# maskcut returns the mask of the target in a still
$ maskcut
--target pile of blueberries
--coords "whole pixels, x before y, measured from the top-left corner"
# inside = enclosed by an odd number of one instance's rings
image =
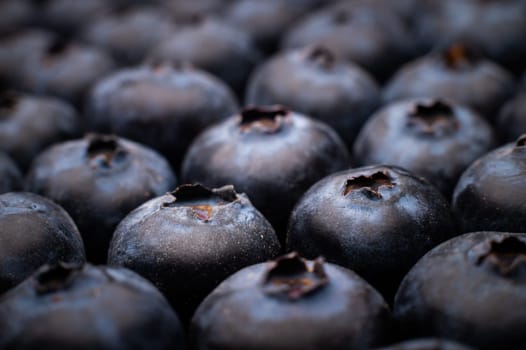
[[[526,0],[0,0],[0,349],[350,350],[355,349],[413,350],[526,349]]]

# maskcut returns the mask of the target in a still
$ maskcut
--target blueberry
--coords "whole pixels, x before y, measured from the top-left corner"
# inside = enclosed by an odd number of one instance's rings
[[[332,51],[320,46],[316,46],[304,49],[295,50],[277,55],[259,68],[252,76],[247,87],[246,104],[260,105],[283,104],[298,112],[303,113],[324,122],[333,127],[347,144],[351,145],[363,124],[380,103],[380,91],[373,79],[361,68],[351,63],[337,59]]]
[[[224,279],[241,268],[275,257],[279,252],[280,247],[275,232],[267,221],[252,205],[244,194],[237,194],[231,185],[216,189],[209,189],[199,185],[182,185],[171,193],[151,200],[130,213],[119,225],[112,240],[108,259],[110,264],[123,266],[134,270],[154,283],[167,297],[184,321],[188,320],[199,303],[210,292]]]
[[[497,121],[497,129],[499,133],[500,139],[503,142],[514,142],[521,134],[526,133],[526,88],[524,88],[516,94],[516,96],[505,104],[500,111]]]
[[[132,210],[149,199],[161,195],[175,187],[175,178],[166,160],[154,151],[139,144],[113,136],[96,134],[91,134],[82,139],[70,141],[52,146],[37,157],[30,168],[27,180],[27,187],[30,191],[38,193],[52,199],[64,207],[76,222],[83,237],[89,261],[102,264],[106,259],[109,242],[117,224]]]
[[[28,277],[42,265],[48,263],[52,264],[61,261],[72,263],[81,263],[85,261],[85,255],[81,237],[77,228],[68,214],[56,203],[35,194],[27,193],[12,192],[0,195],[0,294],[15,286]],[[2,332],[0,336],[0,342],[5,329],[1,326]]]
[[[195,349],[205,350],[210,349],[220,350],[227,349],[261,350],[270,349],[304,350],[325,349],[369,349],[373,346],[382,344],[391,336],[390,312],[382,297],[364,281],[351,271],[335,265],[325,263],[320,259],[313,261],[306,261],[294,253],[276,259],[276,260],[247,267],[227,279],[204,300],[194,315],[190,332],[190,337]]]
[[[352,269],[374,286],[390,301],[404,275],[419,258],[436,245],[457,234],[456,222],[451,212],[449,204],[432,185],[400,168],[385,166],[370,166],[340,172],[327,177],[317,183],[300,199],[291,216],[287,238],[287,248],[298,252],[308,258],[323,256],[330,262]]]
[[[0,299],[0,348],[7,349],[184,349],[183,336],[177,316],[163,297],[151,284],[130,270],[86,265],[82,267],[72,264],[59,263],[54,265],[45,265],[35,274]]]
[[[526,319],[522,311],[526,304],[526,234],[497,232],[478,232],[460,236],[443,243],[424,256],[413,268],[404,279],[396,295],[394,311],[405,332],[419,336],[438,336],[457,340],[480,349],[524,349],[526,345],[526,337],[523,330],[526,325]]]
[[[495,142],[491,126],[481,116],[462,106],[438,99],[420,98],[419,99],[396,102],[386,106],[372,116],[361,131],[354,145],[354,155],[357,162],[364,165],[377,164],[390,164],[402,167],[420,176],[424,177],[438,188],[447,198],[451,197],[454,188],[463,171],[475,160],[493,148]]]
[[[7,155],[0,151],[0,194],[17,190],[19,190],[22,186],[23,181],[21,172],[13,160]]]

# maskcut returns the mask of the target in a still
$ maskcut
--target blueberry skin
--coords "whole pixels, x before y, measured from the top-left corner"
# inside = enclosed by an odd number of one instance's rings
[[[0,294],[12,288],[35,272],[43,264],[52,264],[61,261],[72,263],[82,263],[86,260],[82,239],[76,226],[64,209],[55,203],[36,194],[19,192],[0,194]]]
[[[111,242],[108,259],[109,264],[127,267],[137,272],[151,281],[162,291],[174,307],[185,323],[189,320],[195,309],[206,295],[214,289],[222,280],[243,267],[270,259],[278,255],[280,248],[277,237],[271,225],[252,205],[246,195],[236,193],[231,185],[211,190],[199,185],[182,185],[172,193],[150,200],[129,214],[118,226]]]
[[[383,164],[390,164],[402,167],[416,174],[425,178],[438,188],[446,198],[450,198],[457,182],[463,171],[475,160],[492,149],[496,143],[491,126],[479,115],[460,105],[437,99],[420,98],[391,103],[384,107],[373,115],[362,129],[354,145],[354,157],[357,163],[362,165]]]
[[[55,98],[7,92],[0,95],[0,149],[10,155],[22,168],[27,170],[32,160],[44,149],[54,143],[80,135],[80,120],[74,108],[70,104]]]
[[[287,249],[296,251],[308,258],[323,256],[330,262],[352,269],[379,290],[387,300],[391,301],[401,280],[414,263],[429,250],[438,244],[458,234],[456,222],[453,216],[448,202],[433,186],[423,179],[415,176],[400,168],[377,165],[343,171],[329,176],[316,183],[298,202],[291,215],[287,237]]]
[[[515,90],[515,83],[513,77],[500,66],[482,57],[469,46],[463,43],[458,42],[437,50],[425,56],[408,63],[400,68],[393,76],[384,88],[384,102],[386,103],[398,100],[419,97],[428,97],[441,98],[453,101],[473,109],[490,121],[494,121],[497,117],[499,109],[504,102],[510,98]]]
[[[14,161],[7,155],[0,151],[0,194],[17,190],[21,189],[23,182],[23,178],[21,173]]]
[[[474,350],[473,348],[445,339],[424,338],[422,339],[410,340],[388,346],[386,347],[378,348],[375,350]]]
[[[413,40],[402,21],[395,13],[381,8],[357,2],[340,2],[313,13],[302,19],[297,23],[285,34],[281,44],[282,51],[314,45],[322,45],[335,53],[340,58],[356,63],[368,71],[379,81],[384,81],[402,64],[413,57],[415,53],[412,44]]]
[[[194,137],[208,126],[235,113],[239,107],[231,90],[222,82],[209,74],[186,65],[171,66],[162,64],[158,65],[153,64],[119,71],[102,80],[95,86],[88,100],[86,113],[89,125],[95,130],[107,133],[111,132],[143,143],[159,151],[170,160],[177,170],[188,146]]]
[[[0,349],[7,349],[184,349],[183,335],[178,318],[162,295],[147,281],[131,271],[121,268],[97,267],[90,265],[79,267],[67,264],[62,264],[55,266],[45,265],[34,275],[17,287],[0,298]]]
[[[523,88],[517,95],[503,106],[500,111],[496,127],[501,141],[505,143],[514,141],[522,134],[526,132],[526,88]]]
[[[395,315],[405,332],[413,335],[445,337],[465,343],[479,349],[524,349],[526,345],[526,338],[523,330],[526,324],[526,318],[523,311],[526,306],[525,262],[526,252],[526,234],[520,233],[490,232],[477,232],[463,235],[447,241],[426,254],[412,269],[404,279],[396,295],[394,309]]]
[[[201,304],[193,317],[190,332],[190,340],[195,350],[230,350],[235,349],[254,350],[369,349],[373,346],[381,345],[391,337],[391,316],[387,305],[378,292],[353,272],[344,268],[318,260],[314,261],[305,261],[293,253],[276,260],[247,267],[228,278],[215,289]]]
[[[183,182],[199,182],[211,187],[220,186],[226,183],[234,185],[238,191],[246,193],[254,204],[272,224],[281,237],[284,233],[288,218],[296,201],[316,181],[331,173],[347,168],[350,162],[348,153],[342,141],[333,130],[326,125],[301,114],[293,112],[281,106],[247,108],[239,114],[209,128],[196,138],[186,154],[182,169]]]
[[[526,196],[526,137],[524,133],[516,142],[505,145],[476,160],[462,175],[455,189],[453,197],[453,208],[462,222],[464,232],[468,232],[481,230],[492,231],[526,232],[526,204],[523,200]]]
[[[253,74],[247,86],[246,105],[262,105],[283,104],[296,111],[320,120],[334,128],[348,145],[352,144],[361,127],[380,103],[380,92],[378,86],[369,74],[354,64],[337,58],[333,52],[321,46],[314,46],[305,49],[295,50],[277,55],[258,68]]]
[[[102,264],[106,259],[108,247],[112,235],[118,223],[132,210],[146,201],[173,189],[176,185],[176,179],[167,161],[156,152],[137,143],[114,136],[91,134],[82,139],[70,141],[52,146],[37,157],[31,167],[26,180],[27,189],[52,199],[64,207],[75,221],[83,237],[89,261]]]
[[[246,82],[252,69],[259,63],[262,57],[250,36],[246,33],[232,26],[225,21],[208,17],[197,17],[195,21],[179,29],[168,39],[160,43],[152,52],[149,59],[156,62],[188,62],[216,76],[228,84],[239,96],[243,94]]]

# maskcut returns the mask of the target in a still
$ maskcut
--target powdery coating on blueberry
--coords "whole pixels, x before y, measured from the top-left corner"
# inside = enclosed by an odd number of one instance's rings
[[[254,72],[247,87],[246,104],[260,105],[283,104],[296,111],[320,120],[333,127],[347,144],[351,145],[363,124],[379,104],[380,100],[379,88],[369,74],[354,64],[337,58],[332,51],[321,46],[313,46],[308,48],[279,54],[272,58]]]
[[[11,192],[0,195],[0,294],[13,287],[28,277],[42,265],[47,263],[51,264],[61,261],[72,263],[81,263],[85,261],[85,255],[82,240],[77,228],[71,218],[62,207],[43,197],[30,193]]]
[[[22,168],[27,169],[33,159],[39,153],[49,145],[76,136],[80,133],[80,124],[78,116],[74,108],[66,102],[50,97],[42,97],[5,92],[0,94],[0,150],[9,154]]]
[[[209,74],[185,65],[171,66],[162,64],[152,65],[118,71],[99,82],[92,92],[88,102],[88,122],[94,129],[104,132],[112,132],[143,143],[158,150],[165,155],[177,168],[186,149],[194,137],[206,127],[235,113],[238,109],[238,105],[232,92],[223,82]]]
[[[323,256],[330,262],[339,264],[355,271],[379,290],[388,300],[392,298],[400,282],[405,274],[418,259],[433,247],[458,233],[455,220],[452,214],[448,203],[432,185],[400,168],[388,166],[370,166],[340,172],[324,178],[309,189],[296,205],[290,219],[287,237],[287,250],[296,250],[307,258]]]
[[[238,191],[246,193],[254,204],[273,225],[280,235],[284,233],[286,223],[294,204],[299,198],[314,182],[331,173],[347,168],[349,164],[348,152],[338,135],[327,125],[280,106],[246,108],[239,114],[209,128],[196,138],[187,153],[182,168],[182,175],[184,182],[199,182],[212,187],[230,183],[234,185]]]
[[[137,143],[114,136],[91,134],[82,139],[66,142],[51,147],[38,156],[33,163],[27,176],[27,188],[54,200],[65,208],[76,222],[83,237],[89,261],[105,262],[109,242],[117,224],[132,210],[146,201],[167,192],[175,187],[176,179],[167,161],[156,152]]]
[[[390,102],[402,99],[418,97],[425,97],[444,98],[474,109],[488,120],[492,121],[496,119],[499,108],[514,92],[515,84],[512,76],[498,65],[473,52],[471,47],[461,43],[455,43],[445,48],[431,53],[406,64],[400,68],[387,84],[384,90],[384,102]]]
[[[20,171],[12,159],[8,156],[2,152],[0,152],[0,194],[17,190],[21,188],[23,181],[22,175]]]
[[[380,80],[385,80],[396,68],[414,55],[411,45],[412,40],[401,20],[393,13],[380,8],[354,2],[341,2],[320,10],[299,21],[284,37],[281,45],[283,49],[291,49],[314,45],[321,45],[327,47],[339,57],[357,63]]]
[[[195,349],[244,349],[248,350],[263,349],[300,349],[304,350],[325,349],[366,349],[383,344],[390,338],[390,314],[386,304],[380,295],[356,274],[344,268],[319,261],[305,261],[293,253],[276,260],[248,267],[234,274],[218,286],[203,302],[195,313],[190,330],[190,339]],[[298,294],[293,290],[304,290]],[[275,294],[281,289],[283,294]]]
[[[132,269],[150,280],[162,291],[185,321],[189,319],[202,299],[224,279],[241,268],[275,257],[279,252],[280,248],[276,234],[266,219],[252,205],[244,194],[237,194],[231,186],[211,190],[199,185],[182,185],[172,193],[150,200],[129,214],[118,226],[111,243],[108,260],[110,264],[123,266]]]
[[[455,185],[464,170],[475,160],[490,150],[495,143],[491,126],[477,114],[460,105],[438,99],[421,98],[392,103],[384,107],[373,115],[362,129],[354,145],[354,155],[357,162],[364,165],[379,164],[390,164],[402,167],[420,176],[424,177],[438,188],[448,199],[451,195]]]
[[[505,145],[487,154],[473,162],[470,166],[462,175],[455,189],[453,197],[453,208],[462,222],[464,232],[483,230],[488,230],[514,232],[526,232],[526,203],[524,199],[526,195],[526,135],[522,135],[516,142]]]
[[[396,295],[394,311],[404,331],[419,336],[434,336],[454,339],[481,349],[523,349],[526,345],[526,338],[523,331],[526,324],[526,317],[522,311],[526,304],[526,234],[498,232],[478,232],[463,235],[447,241],[426,254],[412,269],[404,279]]]
[[[177,63],[178,62],[189,62],[198,67],[211,73],[226,82],[238,95],[242,95],[247,78],[254,67],[261,59],[261,55],[248,34],[220,20],[209,17],[197,17],[194,21],[179,29],[168,39],[160,43],[151,53],[150,59],[156,61]]]
[[[55,266],[45,266],[18,287],[4,295],[0,300],[0,326],[2,330],[0,337],[0,348],[31,349],[41,348],[52,349],[184,349],[183,334],[178,318],[162,295],[147,281],[129,270],[87,265],[80,267],[69,264],[62,264]]]

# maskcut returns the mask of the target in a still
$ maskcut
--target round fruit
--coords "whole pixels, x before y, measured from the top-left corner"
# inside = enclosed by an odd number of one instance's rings
[[[500,140],[504,142],[512,142],[518,138],[522,134],[526,133],[526,90],[524,87],[515,97],[504,105],[501,110],[497,122],[497,129],[499,132]]]
[[[313,261],[307,261],[301,258],[294,252],[276,260],[251,266],[238,272],[226,280],[206,298],[194,315],[190,332],[191,341],[196,349],[206,350],[210,349],[221,350],[233,349],[256,350],[276,349],[299,350],[325,349],[330,350],[369,349],[373,346],[383,344],[390,336],[390,315],[387,305],[378,293],[353,272],[338,266],[325,263],[320,259]]]
[[[13,191],[20,189],[23,181],[21,172],[13,161],[7,155],[0,151],[0,194]]]
[[[460,341],[480,349],[524,349],[526,345],[526,336],[523,330],[526,326],[526,318],[523,311],[526,304],[526,234],[497,232],[478,232],[459,236],[440,245],[424,256],[407,275],[402,283],[395,300],[395,314],[405,331],[420,336],[441,336]]]
[[[199,185],[182,185],[173,192],[149,201],[132,212],[121,222],[116,231],[110,246],[109,263],[130,268],[150,280],[165,294],[185,322],[189,319],[198,305],[222,280],[243,267],[273,258],[279,253],[280,247],[275,232],[266,220],[252,205],[244,194],[237,194],[231,185],[211,190]]]

